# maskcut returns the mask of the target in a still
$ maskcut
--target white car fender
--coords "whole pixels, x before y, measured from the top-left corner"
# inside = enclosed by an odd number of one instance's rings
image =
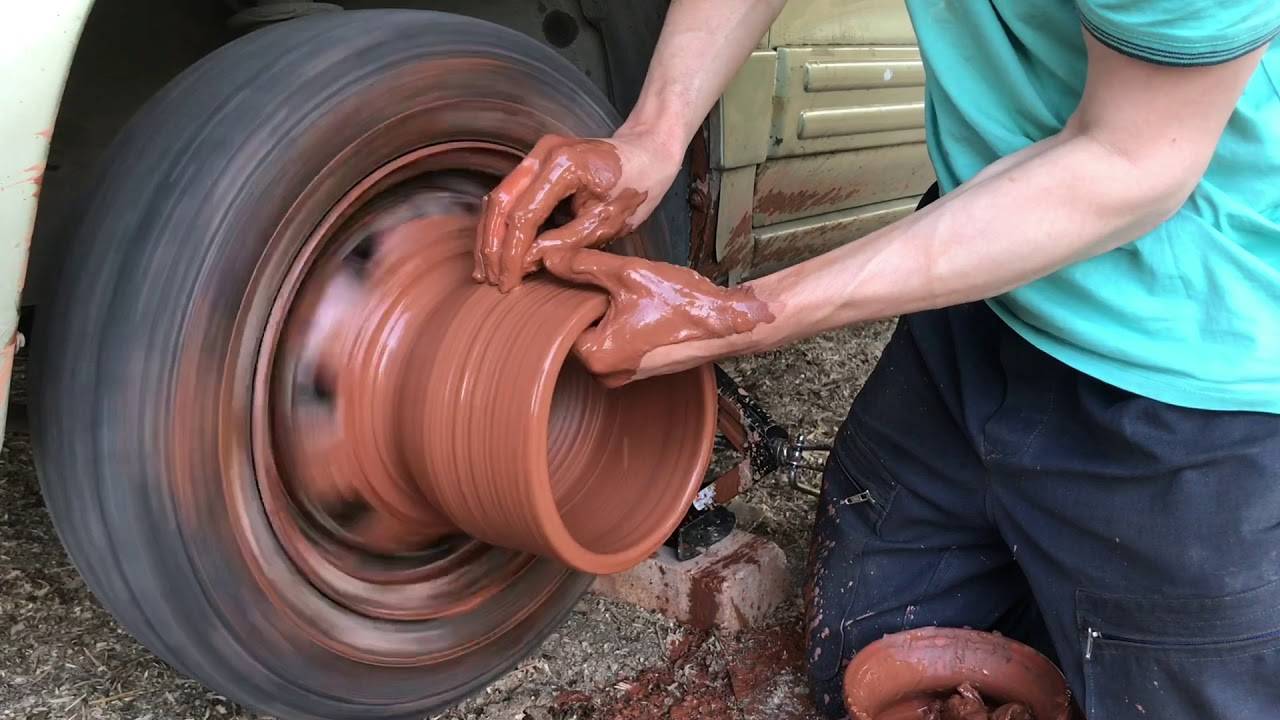
[[[27,265],[40,189],[59,106],[78,42],[94,0],[5,0],[0,5],[0,68],[4,68],[0,87],[0,344],[0,429],[3,425],[8,388],[14,355],[21,340],[17,333],[18,311]]]

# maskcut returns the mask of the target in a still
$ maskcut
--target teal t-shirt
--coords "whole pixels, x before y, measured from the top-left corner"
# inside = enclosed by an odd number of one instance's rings
[[[1280,413],[1280,41],[1271,47],[1240,100],[1203,179],[1179,213],[1152,232],[1126,246],[1070,266],[988,302],[1001,318],[1034,345],[1083,372],[1115,386],[1171,404],[1199,408]],[[1087,64],[1082,31],[1126,55],[1161,64],[1190,66],[1226,62],[1265,45],[1280,32],[1280,0],[907,0],[926,66],[926,127],[929,150],[943,191],[950,191],[996,160],[1061,130],[1083,92]]]

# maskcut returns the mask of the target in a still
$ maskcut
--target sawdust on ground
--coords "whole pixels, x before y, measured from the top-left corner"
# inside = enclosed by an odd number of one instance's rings
[[[478,695],[438,717],[449,720],[693,720],[697,718],[756,720],[804,717],[808,713],[799,666],[799,608],[794,600],[778,612],[769,628],[732,638],[690,631],[656,614],[588,595],[561,628],[534,655]],[[89,593],[63,551],[41,502],[27,434],[20,429],[7,432],[0,460],[0,720],[71,718],[122,720],[238,719],[255,717],[224,698],[179,675],[122,631]],[[885,322],[837,332],[773,352],[728,363],[729,371],[771,411],[778,421],[821,440],[831,437],[886,341],[893,324]],[[811,526],[813,501],[771,477],[748,492],[745,499],[759,511],[747,528],[773,540],[784,549],[799,581]],[[19,367],[14,391],[20,400],[24,383]]]

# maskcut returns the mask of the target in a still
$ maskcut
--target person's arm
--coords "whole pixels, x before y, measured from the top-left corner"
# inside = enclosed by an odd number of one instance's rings
[[[487,197],[477,239],[475,278],[509,290],[536,266],[547,248],[596,246],[631,231],[652,213],[678,173],[688,144],[721,94],[781,9],[786,0],[672,0],[638,102],[624,123],[611,138],[588,140],[550,136],[539,143],[522,164]],[[538,236],[538,232],[558,203],[572,195],[575,218],[564,226]]]
[[[1089,64],[1087,84],[1078,109],[1060,133],[1008,157],[918,213],[834,251],[747,284],[745,290],[766,303],[775,320],[744,333],[652,347],[642,357],[635,378],[671,372],[721,357],[763,350],[853,323],[992,297],[1043,276],[1059,268],[1118,247],[1145,234],[1175,213],[1197,186],[1246,83],[1257,68],[1265,47],[1226,63],[1205,67],[1167,67],[1129,58],[1086,36]]]
[[[785,0],[675,0],[671,4],[637,104],[626,121],[615,134],[649,146],[652,152],[665,155],[668,166],[680,167],[686,148],[707,115],[785,4]]]

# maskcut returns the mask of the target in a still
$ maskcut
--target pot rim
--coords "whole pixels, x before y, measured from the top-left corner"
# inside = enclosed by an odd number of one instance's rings
[[[552,348],[551,361],[533,391],[533,414],[526,445],[525,467],[535,468],[533,474],[527,481],[532,490],[533,510],[548,548],[555,557],[578,569],[597,574],[608,574],[628,569],[650,555],[673,532],[686,513],[679,510],[690,507],[702,484],[690,478],[677,502],[672,498],[669,512],[660,513],[665,520],[651,528],[624,549],[612,552],[598,552],[585,547],[567,527],[552,492],[549,464],[549,433],[551,405],[560,376],[578,337],[603,316],[608,307],[608,300],[602,307],[593,302],[583,302],[563,325],[569,329],[561,334]],[[707,363],[694,368],[669,375],[643,379],[635,382],[660,381],[664,378],[696,373],[701,378],[702,408],[699,449],[696,463],[690,464],[700,481],[712,454],[717,412],[713,364]]]

